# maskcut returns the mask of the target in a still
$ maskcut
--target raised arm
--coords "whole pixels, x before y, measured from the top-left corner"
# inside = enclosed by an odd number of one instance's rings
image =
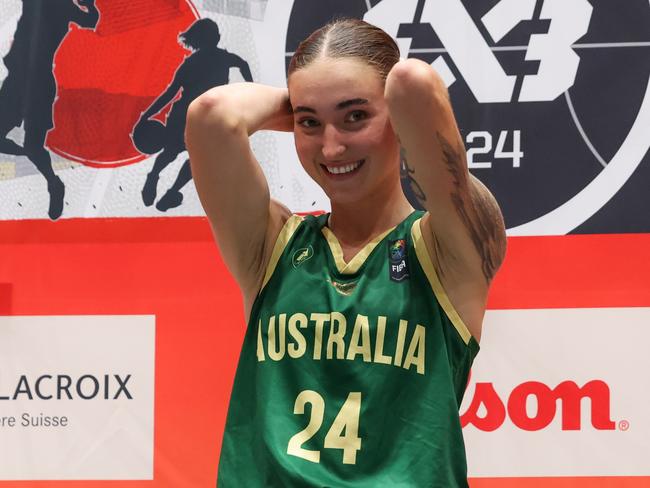
[[[235,83],[214,88],[195,99],[188,108],[185,139],[190,158],[192,173],[201,202],[209,219],[223,258],[242,290],[248,315],[253,300],[259,289],[275,241],[290,212],[276,201],[270,199],[268,186],[264,175],[250,148],[249,136],[259,129],[292,130],[293,124],[288,101],[287,90],[251,83]]]
[[[468,170],[464,145],[458,129],[444,82],[429,65],[419,60],[410,59],[397,63],[388,75],[385,92],[392,123],[402,144],[409,173],[422,190],[421,203],[429,213],[423,220],[423,231],[427,246],[438,269],[442,281],[456,307],[472,333],[478,338],[489,285],[503,259],[505,251],[505,233],[502,215],[493,196]],[[463,318],[463,307],[467,310]]]

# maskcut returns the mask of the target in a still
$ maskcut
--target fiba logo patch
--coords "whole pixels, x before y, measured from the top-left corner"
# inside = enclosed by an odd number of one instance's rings
[[[400,239],[389,242],[389,275],[391,280],[399,282],[409,277],[407,258],[407,254],[406,239]]]
[[[337,16],[359,17],[384,29],[397,40],[403,58],[417,58],[431,64],[446,82],[466,149],[469,170],[492,190],[501,206],[510,234],[562,234],[579,231],[584,222],[598,220],[600,227],[618,229],[616,219],[598,214],[642,164],[649,165],[647,128],[650,124],[650,4],[645,0],[614,2],[602,0],[386,0],[315,3],[304,0],[295,0],[288,20],[285,62],[310,32]],[[418,206],[417,193],[405,170],[402,184],[413,205]],[[646,218],[640,232],[650,232],[650,221]]]

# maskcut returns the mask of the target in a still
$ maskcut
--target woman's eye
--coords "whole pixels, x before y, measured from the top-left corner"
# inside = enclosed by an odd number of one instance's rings
[[[297,121],[297,124],[303,127],[304,128],[313,128],[317,126],[318,126],[318,121],[312,118],[304,118]]]
[[[367,113],[364,111],[360,110],[356,110],[351,112],[350,112],[346,118],[347,123],[348,122],[357,122],[363,120],[367,117]]]

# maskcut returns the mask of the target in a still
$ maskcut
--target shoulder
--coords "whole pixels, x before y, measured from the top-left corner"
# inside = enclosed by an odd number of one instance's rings
[[[267,252],[270,251],[270,256],[265,260],[266,264],[264,268],[264,277],[260,286],[260,290],[265,287],[282,258],[290,259],[289,254],[301,249],[302,246],[313,243],[315,236],[321,232],[321,217],[310,214],[294,214],[290,213],[285,214],[286,219],[275,238],[269,239]]]

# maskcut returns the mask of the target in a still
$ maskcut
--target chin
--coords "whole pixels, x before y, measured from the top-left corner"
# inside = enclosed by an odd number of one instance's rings
[[[328,189],[321,186],[330,201],[332,205],[351,205],[358,204],[368,198],[368,193],[357,186],[356,188],[349,190],[345,190],[341,188],[333,189]]]

